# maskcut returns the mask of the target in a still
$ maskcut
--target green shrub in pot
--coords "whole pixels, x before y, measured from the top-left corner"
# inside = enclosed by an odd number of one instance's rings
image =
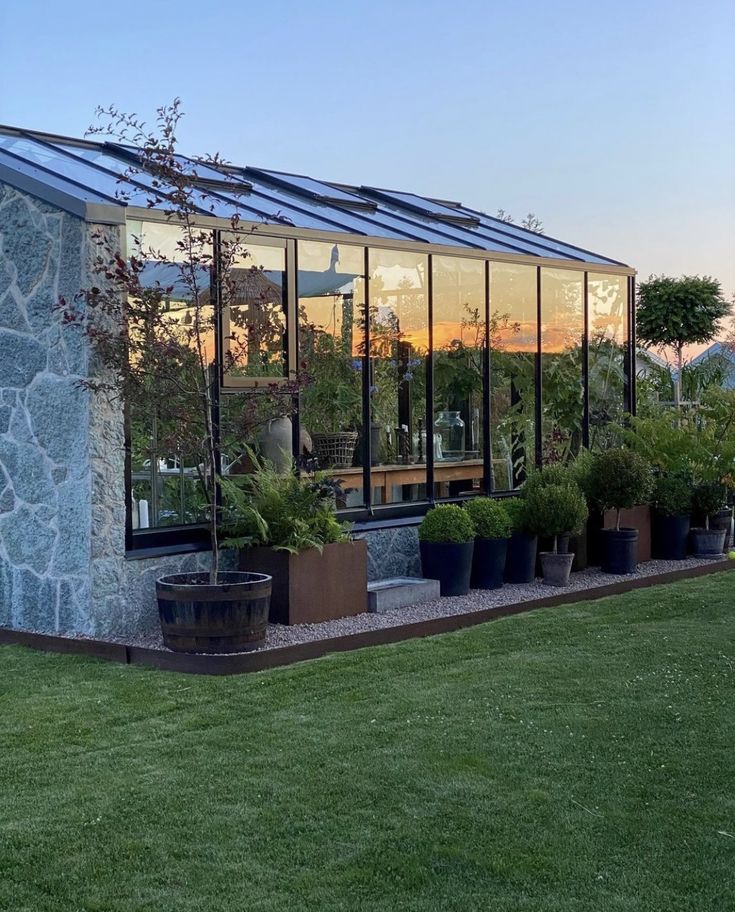
[[[638,529],[620,527],[621,510],[649,502],[653,483],[653,474],[651,465],[644,457],[630,449],[622,447],[600,452],[594,456],[589,484],[591,497],[603,513],[609,509],[616,509],[615,527],[602,529],[602,571],[618,574],[633,573],[637,567],[638,557]]]
[[[506,562],[504,574],[504,582],[517,584],[532,582],[535,577],[536,560],[538,539],[536,533],[529,527],[527,502],[525,497],[510,497],[502,501],[510,520],[511,532],[506,551]]]
[[[423,575],[428,578],[439,580],[441,595],[465,595],[469,590],[475,534],[475,526],[467,510],[456,505],[448,504],[435,507],[428,512],[419,526],[418,533]]]
[[[476,497],[466,502],[465,507],[474,524],[476,533],[471,578],[471,588],[496,589],[502,586],[506,560],[508,542],[511,532],[510,518],[503,502],[485,497]]]
[[[687,473],[679,472],[662,472],[655,479],[653,489],[652,501],[654,508],[652,519],[652,550],[654,557],[667,560],[683,560],[687,557],[690,526],[690,515],[693,501],[691,476]]]
[[[722,554],[727,534],[727,530],[723,528],[710,528],[710,518],[720,510],[726,502],[727,492],[725,485],[720,480],[708,480],[696,484],[693,491],[693,506],[695,511],[704,517],[705,527],[696,527],[691,530],[692,547],[694,555],[699,557],[716,558]]]
[[[550,536],[553,540],[552,552],[544,552],[540,554],[545,584],[559,586],[568,585],[572,562],[574,557],[572,553],[558,551],[558,538],[562,536],[578,533],[586,520],[588,513],[586,501],[578,486],[572,483],[539,486],[529,492],[526,497],[526,520],[529,527],[539,535]]]

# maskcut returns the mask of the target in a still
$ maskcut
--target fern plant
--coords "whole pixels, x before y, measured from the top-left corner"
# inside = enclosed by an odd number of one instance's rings
[[[298,475],[293,467],[286,473],[279,472],[270,462],[258,458],[250,450],[249,455],[253,465],[253,472],[247,475],[225,478],[222,484],[223,498],[226,503],[223,546],[233,548],[264,546],[295,553],[314,548],[321,551],[326,544],[347,540],[349,536],[349,526],[339,521],[336,515],[335,486],[324,474]]]

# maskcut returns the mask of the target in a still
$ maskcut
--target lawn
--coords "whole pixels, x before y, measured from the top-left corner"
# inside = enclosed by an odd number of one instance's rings
[[[444,636],[355,652],[251,676],[206,679],[0,647],[0,909],[15,912],[139,912],[339,910],[480,910],[698,912],[735,909],[735,576],[722,574],[566,608],[542,610]]]

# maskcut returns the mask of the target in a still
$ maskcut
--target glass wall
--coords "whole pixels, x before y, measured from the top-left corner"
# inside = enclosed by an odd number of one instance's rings
[[[224,372],[230,380],[244,379],[252,383],[259,379],[265,383],[288,376],[287,340],[288,288],[286,277],[286,242],[266,243],[263,238],[252,244],[249,237],[230,234],[222,234],[222,251],[227,279],[222,286],[225,353]]]
[[[369,255],[370,408],[373,473],[373,503],[412,502],[426,498],[426,452],[428,435],[426,425],[426,366],[429,338],[428,299],[428,255],[411,252],[371,248]]]
[[[589,416],[589,437],[591,449],[600,449],[618,443],[615,426],[619,426],[627,409],[626,351],[628,335],[628,277],[588,273],[588,312]]]
[[[483,443],[484,421],[483,394],[484,362],[487,333],[486,318],[485,261],[435,255],[432,259],[433,421],[434,493],[436,497],[453,497],[483,485]]]
[[[195,269],[181,269],[182,254],[178,247],[181,230],[172,224],[128,222],[128,254],[139,257],[141,294],[126,303],[130,334],[150,338],[143,355],[135,360],[132,383],[127,396],[131,466],[130,507],[134,530],[197,523],[206,519],[206,496],[201,484],[202,444],[207,419],[201,402],[202,380],[197,352],[197,340],[201,340],[204,358],[211,362],[215,353],[214,309],[208,305],[210,291],[211,237],[203,238],[196,256],[201,264]]]
[[[612,444],[628,406],[627,349],[629,344],[628,277],[594,272],[587,273],[587,386],[585,390],[585,272],[330,242],[243,237],[222,232],[225,259],[233,269],[213,277],[213,237],[205,235],[197,269],[181,271],[180,228],[166,223],[129,222],[128,248],[141,256],[141,294],[127,304],[133,333],[157,332],[160,341],[141,359],[128,404],[130,442],[130,508],[134,530],[205,523],[208,509],[203,489],[205,420],[200,403],[201,376],[197,369],[197,338],[209,363],[222,351],[226,384],[213,403],[212,421],[219,420],[221,469],[230,476],[251,471],[250,448],[287,470],[295,457],[303,467],[325,469],[343,482],[339,508],[350,510],[452,498],[474,491],[503,492],[519,489],[534,462],[563,462],[576,454],[587,438],[595,450]],[[219,281],[223,305],[220,342],[210,294]],[[428,489],[428,461],[433,463],[433,489]],[[585,428],[585,391],[589,401],[589,425]],[[431,345],[432,377],[426,375]],[[370,483],[364,474],[369,453]]]
[[[541,359],[542,421],[542,459],[544,464],[563,462],[576,456],[583,443],[584,397],[582,347],[584,331],[584,273],[569,270],[541,268]]]
[[[299,241],[297,279],[300,349],[299,365],[302,372],[303,385],[300,394],[301,453],[314,453],[320,468],[335,470],[348,490],[342,507],[358,507],[364,504],[362,467],[364,463],[365,435],[363,416],[363,377],[365,366],[365,252],[363,247],[304,241]]]
[[[536,267],[503,263],[490,263],[490,307],[491,391],[490,400],[493,490],[498,491],[513,490],[521,485],[528,469],[535,463],[535,406],[536,398],[535,375],[538,340],[537,311],[537,272]]]

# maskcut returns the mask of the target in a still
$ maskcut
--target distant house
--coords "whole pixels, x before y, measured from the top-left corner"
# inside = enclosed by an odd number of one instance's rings
[[[720,342],[716,342],[690,362],[690,367],[698,367],[709,366],[716,370],[721,371],[722,377],[721,384],[724,389],[730,390],[735,389],[735,354],[730,347]]]

